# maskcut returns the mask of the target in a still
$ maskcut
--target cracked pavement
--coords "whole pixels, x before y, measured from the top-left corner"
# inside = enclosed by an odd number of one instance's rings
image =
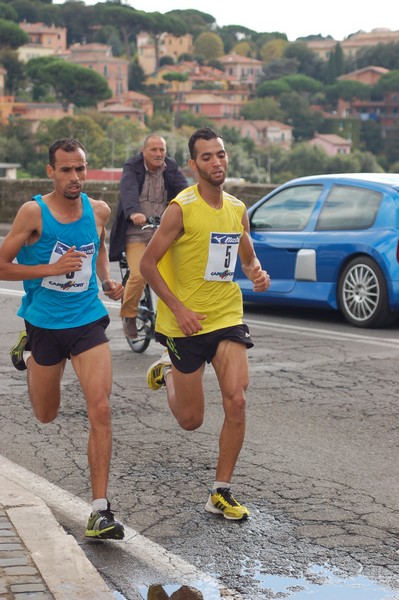
[[[218,387],[211,367],[206,369],[205,380],[208,401],[205,422],[199,432],[180,431],[167,407],[165,392],[150,392],[145,385],[146,368],[158,357],[159,347],[153,342],[145,354],[134,354],[127,346],[114,308],[109,331],[114,367],[112,402],[114,438],[109,495],[118,518],[138,532],[213,577],[240,599],[291,598],[306,584],[326,585],[326,575],[312,568],[321,566],[347,580],[360,576],[389,589],[389,599],[399,598],[398,375],[399,344],[396,340],[398,327],[372,332],[353,329],[336,320],[294,321],[279,316],[252,312],[247,315],[255,347],[249,351],[251,383],[248,392],[248,425],[246,441],[233,479],[233,492],[249,507],[252,517],[247,523],[232,523],[203,511],[213,476],[222,417]],[[58,420],[45,426],[35,422],[27,399],[25,375],[11,368],[8,352],[22,323],[15,315],[20,298],[0,294],[2,336],[0,410],[1,427],[0,454],[86,501],[91,501],[86,454],[88,426],[83,398],[70,365],[66,369],[63,386],[63,401]],[[159,575],[123,549],[123,544],[110,546],[89,543],[75,522],[65,522],[61,507],[51,507],[64,527],[78,539],[80,545],[110,585],[129,600],[141,599],[140,586],[180,582],[155,580]],[[293,583],[282,592],[267,586],[268,575],[292,579]]]

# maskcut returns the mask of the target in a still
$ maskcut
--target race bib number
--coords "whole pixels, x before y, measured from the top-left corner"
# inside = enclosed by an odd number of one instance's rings
[[[47,288],[62,292],[73,293],[79,293],[87,290],[92,273],[92,261],[95,250],[94,242],[77,248],[77,251],[83,252],[87,255],[82,257],[82,267],[81,271],[71,272],[63,275],[51,276],[43,278],[41,286]],[[58,240],[53,250],[48,264],[54,264],[70,247]]]
[[[225,282],[233,280],[237,260],[238,250],[241,234],[237,233],[223,233],[211,232],[208,253],[208,259],[204,279],[210,281],[221,281]]]

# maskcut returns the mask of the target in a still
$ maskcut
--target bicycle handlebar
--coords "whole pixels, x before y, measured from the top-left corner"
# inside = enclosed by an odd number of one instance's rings
[[[147,217],[147,221],[145,225],[141,228],[142,230],[149,229],[155,229],[159,226],[161,217],[157,216],[153,216],[148,218]]]

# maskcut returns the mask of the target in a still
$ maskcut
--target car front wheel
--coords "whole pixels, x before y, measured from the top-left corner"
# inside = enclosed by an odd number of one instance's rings
[[[383,274],[376,262],[368,257],[359,257],[352,260],[345,268],[339,280],[338,293],[339,306],[346,320],[357,327],[372,328],[387,326],[395,321],[397,316],[389,310],[387,285]]]

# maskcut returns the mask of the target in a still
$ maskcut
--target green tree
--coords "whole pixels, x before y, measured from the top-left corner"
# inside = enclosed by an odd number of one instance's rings
[[[5,86],[5,90],[7,94],[14,95],[23,87],[25,80],[25,72],[23,63],[19,60],[17,52],[8,48],[0,49],[0,64],[6,69]]]
[[[384,94],[388,92],[399,92],[399,70],[393,70],[388,73],[384,74],[379,80],[373,87],[373,92],[379,94]]]
[[[18,22],[26,21],[32,23],[38,22],[38,4],[29,0],[13,0],[12,5],[13,9],[17,12],[18,16]]]
[[[64,26],[64,21],[61,10],[59,5],[45,4],[41,4],[38,6],[37,17],[38,21],[43,23],[50,27],[55,26],[59,27]]]
[[[347,72],[357,69],[366,67],[370,65],[377,65],[391,70],[395,70],[399,69],[399,43],[395,43],[381,44],[371,47],[360,48],[354,57],[350,57],[346,59],[346,68]]]
[[[246,40],[242,40],[242,41],[237,42],[232,49],[232,53],[238,54],[238,55],[247,57],[256,58],[257,54],[257,51],[255,47],[250,42]]]
[[[18,14],[16,10],[10,5],[4,2],[0,2],[0,19],[2,19],[11,21],[18,22]]]
[[[67,1],[59,6],[62,21],[67,30],[67,42],[68,46],[74,43],[92,42],[92,37],[97,30],[96,26],[102,25],[101,16],[101,12],[98,7],[100,5],[92,6],[86,6],[83,1]]]
[[[145,81],[146,77],[143,69],[139,63],[137,57],[136,57],[129,63],[128,86],[129,90],[133,90],[143,92],[145,89]]]
[[[296,59],[298,66],[298,72],[318,80],[323,81],[325,80],[325,62],[314,52],[303,43],[298,42],[288,44],[284,50],[284,57],[288,59]]]
[[[147,17],[146,30],[153,35],[155,43],[155,48],[156,68],[159,68],[160,50],[160,42],[162,34],[166,32],[178,36],[183,35],[187,33],[187,28],[185,24],[181,19],[168,15],[164,15],[158,12],[154,12],[150,13],[147,13]]]
[[[291,74],[293,75],[288,75],[283,78],[283,81],[289,85],[291,89],[299,93],[312,95],[318,93],[323,89],[323,85],[320,81],[308,76],[301,74]]]
[[[110,150],[105,131],[91,118],[85,115],[80,115],[72,117],[68,116],[55,122],[48,122],[48,137],[52,140],[65,137],[72,137],[79,140],[85,146],[88,163],[91,168],[101,168],[108,165],[108,159]]]
[[[345,64],[344,57],[341,45],[338,43],[335,47],[331,52],[328,59],[327,70],[326,82],[331,84],[335,81],[337,77],[341,76],[344,72]]]
[[[111,97],[112,93],[105,79],[93,70],[77,65],[55,57],[43,57],[30,60],[26,66],[27,73],[31,78],[34,83],[49,85],[54,89],[56,96],[66,109],[70,102],[80,107],[93,106],[98,102]],[[79,81],[79,85],[75,84]]]
[[[284,78],[274,80],[270,81],[265,81],[258,86],[256,90],[256,96],[261,98],[266,97],[278,97],[285,92],[290,92],[291,88]]]
[[[131,47],[131,43],[140,31],[148,31],[148,27],[149,19],[147,14],[143,11],[138,11],[127,6],[123,6],[110,3],[105,3],[99,13],[101,21],[104,25],[111,25],[121,33],[126,57],[130,61],[132,56]]]
[[[204,115],[191,113],[192,112],[181,112],[179,115],[179,127],[187,126],[188,127],[192,127],[194,131],[194,129],[205,127],[209,127],[214,128],[214,122]]]
[[[112,118],[109,122],[106,128],[106,137],[112,142],[108,144],[109,155],[105,166],[114,167],[121,167],[125,162],[134,152],[134,148],[142,141],[143,135],[143,130],[140,123],[120,118]]]
[[[111,46],[112,50],[112,55],[116,57],[122,56],[124,52],[124,46],[118,31],[117,28],[112,25],[105,25],[94,34],[93,41],[97,43],[105,44]]]
[[[337,103],[338,99],[342,99],[348,102],[352,101],[354,98],[361,99],[369,99],[372,91],[372,87],[354,80],[341,80],[332,85],[325,88],[326,99],[333,104]]]
[[[384,142],[383,153],[387,161],[388,165],[390,165],[398,161],[399,153],[399,126],[395,126],[391,131],[387,132]]]
[[[29,123],[25,120],[19,118],[18,120],[14,120],[0,127],[0,135],[6,141],[1,145],[0,161],[17,162],[26,165],[29,154],[34,153],[35,138]]]
[[[274,59],[269,63],[265,64],[263,67],[263,72],[262,76],[261,81],[267,81],[281,78],[288,75],[292,74],[296,74],[298,71],[298,61],[295,59],[288,59],[284,57],[280,59]]]
[[[324,119],[321,113],[311,109],[308,100],[296,92],[284,93],[280,98],[280,102],[281,108],[286,116],[285,121],[289,123],[294,127],[293,134],[295,139],[299,141],[307,139],[311,139],[316,131],[319,131]]]
[[[176,72],[171,71],[163,75],[163,79],[166,81],[173,82],[173,81],[177,82],[177,88],[176,99],[179,104],[181,102],[182,94],[184,87],[185,82],[187,81],[189,77],[188,73]],[[175,114],[175,123],[176,127],[180,127],[180,104],[177,105],[177,110]]]
[[[360,146],[362,150],[371,152],[377,155],[383,150],[383,142],[382,130],[380,124],[374,120],[370,119],[361,122],[360,133]]]
[[[10,48],[15,49],[29,42],[29,36],[15,23],[11,21],[3,19],[0,19],[0,48]]]
[[[274,173],[279,172],[290,173],[290,177],[297,177],[305,175],[312,175],[328,173],[328,164],[329,158],[326,152],[322,149],[310,146],[308,143],[303,142],[295,145],[291,151],[281,155],[279,162],[275,161],[273,165]]]
[[[282,58],[283,54],[288,42],[284,40],[279,38],[275,38],[265,43],[260,49],[259,54],[262,61],[267,64],[274,60],[278,60]]]
[[[260,120],[269,119],[273,120],[284,121],[285,115],[283,111],[282,111],[278,102],[272,98],[258,98],[248,102],[241,108],[240,115],[246,119],[253,120]]]
[[[207,31],[215,26],[215,19],[212,15],[193,9],[185,9],[181,10],[177,9],[166,12],[166,16],[177,18],[185,23],[188,32],[195,38],[204,31]]]
[[[196,40],[194,45],[196,54],[204,56],[206,60],[216,59],[224,54],[224,49],[223,42],[220,36],[213,32],[205,32],[200,34]]]
[[[221,38],[224,46],[224,51],[226,54],[231,53],[236,44],[241,41],[251,41],[256,32],[243,26],[239,25],[229,25],[218,28],[217,32]]]
[[[168,55],[163,55],[165,56],[160,57],[160,61],[159,63],[160,67],[167,65],[174,65],[175,63],[175,61],[173,57]]]

